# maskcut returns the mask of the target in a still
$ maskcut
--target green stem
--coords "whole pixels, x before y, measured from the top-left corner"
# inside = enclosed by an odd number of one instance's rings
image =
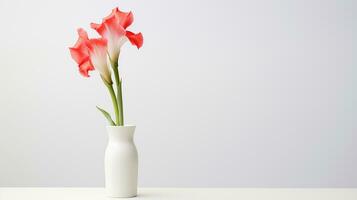
[[[116,61],[112,61],[112,66],[114,74],[116,84],[117,94],[116,98],[119,110],[118,109],[119,115],[119,126],[123,126],[124,124],[124,115],[123,106],[122,89],[122,82],[119,75],[118,66],[118,62]]]
[[[108,89],[109,92],[112,100],[113,106],[115,112],[116,120],[116,125],[120,125],[120,117],[119,112],[118,105],[116,97],[112,84],[108,84],[102,77],[104,83]]]
[[[119,108],[119,112],[121,121],[121,125],[124,126],[124,119],[123,112],[124,114],[123,106],[122,91],[122,82],[120,79],[119,84],[117,84],[117,101]]]

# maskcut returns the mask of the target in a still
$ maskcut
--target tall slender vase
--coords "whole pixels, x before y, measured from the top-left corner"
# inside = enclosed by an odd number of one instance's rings
[[[109,135],[109,139],[107,147],[105,153],[105,185],[106,191],[108,196],[113,197],[133,197],[137,195],[138,164],[138,155],[136,147],[134,143],[133,138],[135,130],[135,126],[107,126],[107,131]]]

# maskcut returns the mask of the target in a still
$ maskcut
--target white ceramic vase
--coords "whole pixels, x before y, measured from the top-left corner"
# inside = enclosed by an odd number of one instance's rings
[[[134,143],[133,138],[135,130],[135,126],[107,126],[107,131],[109,135],[109,139],[107,147],[105,153],[105,185],[106,191],[108,196],[113,197],[133,197],[137,195],[138,164],[138,155],[136,147]]]

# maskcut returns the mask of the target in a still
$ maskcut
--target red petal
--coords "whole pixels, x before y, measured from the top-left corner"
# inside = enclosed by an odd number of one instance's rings
[[[106,30],[105,27],[104,23],[100,24],[92,23],[90,25],[92,29],[96,30],[100,36],[101,34],[102,38]]]
[[[86,42],[87,48],[88,46],[89,51],[93,51],[94,50],[94,46],[95,47],[102,49],[102,48],[106,49],[107,45],[107,40],[103,38],[97,38],[95,39],[91,39],[87,41]]]
[[[80,28],[79,30],[78,28],[78,33],[79,37],[74,47],[70,48],[71,57],[73,58],[78,65],[79,66],[79,70],[82,75],[86,77],[89,77],[88,73],[88,71],[93,70],[94,70],[94,68],[89,58],[89,53],[88,48],[86,44],[89,39],[87,34],[86,31]]]
[[[88,35],[87,34],[82,28],[78,29],[78,33],[79,37],[74,47],[70,48],[70,52],[73,59],[79,64],[81,64],[84,60],[88,58],[89,55],[88,50],[85,44],[85,43],[88,39]]]
[[[85,30],[81,28],[80,28],[77,30],[79,38],[78,39],[75,45],[74,44],[74,48],[78,48],[84,41],[88,40],[88,36]]]
[[[117,22],[118,23],[125,29],[133,23],[133,16],[132,12],[126,12],[120,11],[118,7],[117,7],[112,10],[111,14],[104,18],[103,17],[103,22],[114,17]]]
[[[125,12],[121,12],[119,9],[118,12],[116,14],[121,26],[125,29],[130,26],[133,22],[133,16],[132,12],[127,13]]]
[[[109,18],[103,22],[104,26],[108,29],[109,29],[110,34],[114,34],[118,37],[125,35],[125,29],[121,26],[119,22],[116,18],[116,17],[112,16],[114,17]]]
[[[79,48],[70,48],[71,57],[74,59],[77,64],[79,64],[86,60],[89,56],[87,52],[83,51]]]
[[[132,44],[136,46],[137,46],[138,50],[143,44],[143,37],[141,32],[140,32],[136,34],[133,33],[129,31],[126,31],[126,35],[129,40],[131,43]]]
[[[77,31],[80,38],[85,39],[83,40],[88,40],[88,34],[87,33],[84,29],[80,28],[77,30]]]
[[[115,9],[113,9],[112,13],[108,16],[104,18],[102,23],[101,24],[91,23],[91,28],[92,28],[97,31],[99,35],[108,39],[108,37],[110,37],[114,35],[117,37],[121,37],[121,36],[125,35],[125,30],[121,25],[119,20],[117,16],[118,11],[119,12],[117,8]]]
[[[103,22],[110,18],[115,17],[115,15],[119,10],[117,6],[116,8],[112,9],[111,13],[107,16],[103,18]]]
[[[87,60],[81,64],[79,66],[79,71],[81,74],[82,75],[86,77],[90,77],[89,76],[88,72],[94,70],[94,68],[92,64],[89,59]]]

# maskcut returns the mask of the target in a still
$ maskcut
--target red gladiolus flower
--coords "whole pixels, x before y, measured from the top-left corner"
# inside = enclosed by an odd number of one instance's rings
[[[110,71],[107,64],[107,40],[103,38],[93,39],[89,39],[86,31],[82,29],[78,29],[78,33],[79,37],[74,47],[70,48],[70,52],[73,59],[77,62],[79,66],[79,70],[82,75],[86,77],[90,77],[89,76],[88,72],[92,70],[97,69],[101,75],[107,83],[112,83]]]
[[[72,57],[78,65],[79,66],[79,70],[82,75],[86,77],[90,77],[89,76],[88,72],[94,70],[94,68],[89,58],[89,53],[88,49],[86,45],[86,41],[89,41],[88,36],[85,30],[81,29],[78,29],[78,33],[79,37],[76,43],[73,47],[70,48],[70,52]]]
[[[125,29],[130,26],[133,22],[133,16],[132,12],[127,13],[121,11],[117,8],[115,8],[110,15],[104,18],[101,24],[91,23],[91,27],[97,31],[100,35],[108,41],[108,51],[111,61],[117,62],[120,51],[121,46],[128,40],[139,49],[143,44],[143,37],[141,33],[135,34]]]

